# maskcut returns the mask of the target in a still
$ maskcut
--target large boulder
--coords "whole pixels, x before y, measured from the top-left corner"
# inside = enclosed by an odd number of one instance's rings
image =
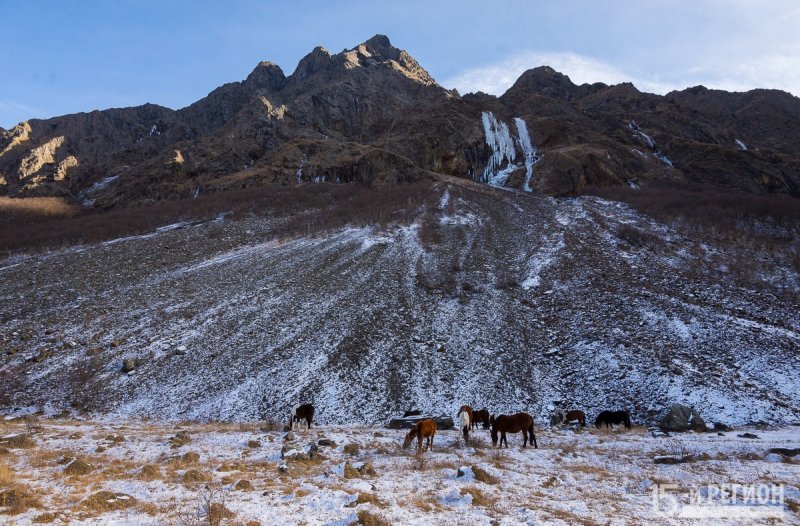
[[[661,420],[659,424],[659,428],[665,431],[674,432],[684,432],[689,431],[704,432],[708,430],[704,421],[696,409],[679,404],[673,404],[669,411]]]

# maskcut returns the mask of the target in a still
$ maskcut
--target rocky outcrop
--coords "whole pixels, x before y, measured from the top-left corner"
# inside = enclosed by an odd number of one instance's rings
[[[95,207],[128,206],[141,202],[271,183],[346,182],[387,185],[428,176],[432,171],[549,195],[577,195],[586,185],[645,185],[654,181],[698,182],[755,192],[800,195],[800,156],[794,147],[800,140],[800,99],[772,89],[732,94],[698,87],[662,96],[643,93],[630,83],[610,86],[601,83],[576,85],[566,76],[544,65],[525,72],[501,98],[483,94],[460,95],[441,87],[417,61],[383,35],[377,35],[350,49],[334,54],[319,46],[302,59],[288,78],[277,64],[262,61],[243,81],[225,84],[184,109],[174,110],[150,104],[24,122],[9,130],[0,130],[0,195],[69,195]],[[509,130],[507,143],[497,143],[497,135],[487,133],[486,113]]]
[[[680,404],[673,404],[669,411],[662,419],[659,424],[659,428],[668,432],[683,432],[690,431],[703,432],[707,431],[707,426],[697,410]]]

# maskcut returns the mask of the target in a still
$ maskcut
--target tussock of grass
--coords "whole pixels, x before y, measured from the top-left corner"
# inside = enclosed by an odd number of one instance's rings
[[[159,467],[154,465],[144,465],[140,470],[137,476],[140,480],[150,481],[162,479],[162,475]]]
[[[362,526],[391,526],[391,524],[386,518],[381,515],[364,510],[360,510],[357,512],[358,524]]]
[[[490,507],[494,504],[495,500],[487,496],[482,492],[478,489],[474,487],[465,487],[460,490],[461,496],[469,494],[473,500],[471,502],[473,506]]]
[[[183,482],[189,484],[194,483],[198,483],[207,482],[211,480],[210,476],[198,470],[194,469],[190,469],[185,472],[182,477]]]
[[[82,507],[91,511],[102,513],[130,508],[137,505],[137,500],[131,496],[121,493],[116,493],[108,491],[101,491],[91,495],[81,502]]]
[[[386,503],[373,494],[367,493],[359,493],[356,500],[356,505],[367,504],[371,504],[377,507],[382,508],[386,506]]]
[[[496,484],[499,482],[497,478],[490,474],[486,471],[478,466],[472,466],[472,470],[475,480],[488,484]]]
[[[0,446],[10,449],[28,449],[36,446],[36,442],[28,435],[23,433],[7,437],[0,439]]]
[[[13,484],[8,487],[0,491],[0,506],[8,509],[4,512],[11,515],[17,515],[25,512],[32,508],[41,508],[42,505],[39,499],[29,487],[21,484]]]

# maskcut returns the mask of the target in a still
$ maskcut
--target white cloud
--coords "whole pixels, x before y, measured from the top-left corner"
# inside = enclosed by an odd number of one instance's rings
[[[701,84],[709,88],[733,91],[745,91],[756,88],[771,88],[784,90],[800,96],[800,57],[789,53],[777,54],[744,60],[731,57],[727,61],[713,60],[711,65],[697,66],[683,72],[676,72],[666,79],[655,73],[644,73],[634,74],[606,61],[570,52],[550,52],[524,51],[499,62],[467,70],[440,83],[447,88],[456,88],[461,94],[480,91],[500,96],[512,85],[524,71],[538,66],[547,65],[568,76],[576,84],[602,82],[609,84],[631,82],[642,91],[661,94]]]

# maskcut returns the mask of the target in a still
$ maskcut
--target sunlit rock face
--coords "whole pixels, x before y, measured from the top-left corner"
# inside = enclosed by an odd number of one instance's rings
[[[176,110],[150,104],[24,122],[8,130],[0,130],[0,193],[7,195],[57,195],[81,199],[98,182],[117,177],[94,194],[91,206],[108,207],[272,183],[293,184],[308,182],[391,184],[442,173],[494,185],[548,195],[575,195],[586,185],[645,185],[653,181],[693,181],[756,192],[798,194],[800,186],[800,101],[787,93],[771,90],[730,93],[697,87],[661,96],[639,92],[631,83],[609,86],[601,83],[576,85],[566,76],[544,65],[525,72],[500,98],[480,93],[463,95],[443,87],[408,53],[392,45],[386,36],[378,35],[352,48],[334,54],[319,46],[302,59],[288,77],[275,63],[261,61],[243,81],[225,84],[190,106]]]

